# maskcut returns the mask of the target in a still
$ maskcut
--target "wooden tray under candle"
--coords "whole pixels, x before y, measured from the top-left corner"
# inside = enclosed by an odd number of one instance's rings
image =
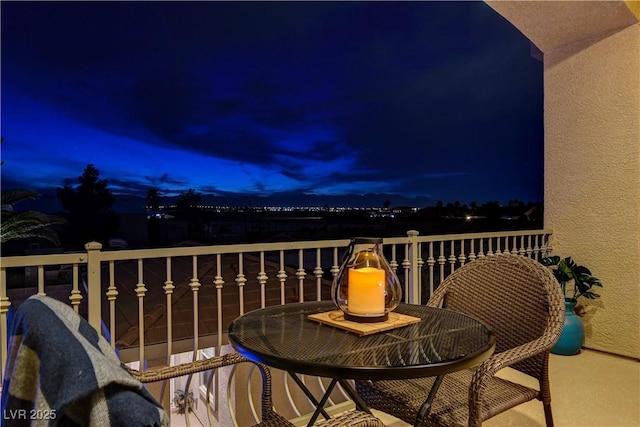
[[[386,321],[370,323],[362,323],[346,320],[345,321],[344,314],[340,309],[328,312],[323,312],[309,315],[308,318],[321,323],[332,326],[352,332],[362,336],[368,335],[401,327],[420,322],[420,318],[393,312],[389,312],[389,317]]]

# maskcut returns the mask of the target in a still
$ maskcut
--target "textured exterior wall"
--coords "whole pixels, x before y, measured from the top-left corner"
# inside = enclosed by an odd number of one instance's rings
[[[554,245],[561,256],[571,255],[580,263],[586,264],[603,283],[602,298],[595,302],[585,301],[587,313],[585,318],[586,346],[640,358],[640,38],[640,26],[634,25],[595,42],[583,41],[545,53],[545,227],[554,228]]]
[[[586,347],[597,349],[640,359],[640,26],[634,13],[622,2],[487,2],[522,32],[544,52],[545,164],[545,227],[554,229],[554,253],[563,256],[573,256],[578,263],[586,265],[603,283],[602,298],[595,301],[582,301],[587,313],[585,319]]]

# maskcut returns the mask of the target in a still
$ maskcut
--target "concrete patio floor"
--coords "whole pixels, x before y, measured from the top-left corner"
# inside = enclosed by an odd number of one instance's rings
[[[590,350],[583,350],[580,354],[573,356],[550,355],[550,376],[552,391],[552,407],[555,425],[559,427],[579,426],[584,427],[635,427],[640,426],[640,361],[620,357]],[[485,427],[530,427],[545,426],[544,415],[541,403],[537,401],[532,401],[497,416],[484,423]],[[408,424],[389,415],[378,411],[372,411],[389,427],[406,427]],[[187,425],[183,415],[172,414],[172,427],[180,427]],[[511,371],[501,373],[505,378],[518,379],[526,384],[529,379]],[[195,416],[191,415],[190,426],[202,426]],[[527,383],[535,386],[535,381]]]

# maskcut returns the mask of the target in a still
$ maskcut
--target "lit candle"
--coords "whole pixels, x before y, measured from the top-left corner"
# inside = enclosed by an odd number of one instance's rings
[[[356,269],[350,268],[348,271],[348,284],[347,307],[349,314],[360,315],[382,315],[385,311],[385,270],[369,267],[364,268]]]

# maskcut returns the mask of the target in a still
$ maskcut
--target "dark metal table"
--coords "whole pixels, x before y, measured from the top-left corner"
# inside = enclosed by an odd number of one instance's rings
[[[330,301],[287,304],[252,311],[235,319],[229,327],[229,340],[236,350],[250,359],[288,372],[318,409],[310,421],[311,426],[320,413],[329,418],[323,408],[335,384],[339,382],[360,409],[368,411],[366,405],[346,380],[366,380],[399,379],[432,376],[438,377],[430,395],[431,401],[444,374],[471,367],[488,358],[495,350],[495,338],[492,332],[480,322],[463,314],[449,310],[418,305],[400,304],[394,312],[421,318],[419,323],[369,335],[362,336],[331,326],[321,324],[308,318],[310,314],[336,310],[335,305]],[[295,373],[324,377],[333,379],[322,399],[318,402]],[[429,410],[430,400],[425,411]]]

